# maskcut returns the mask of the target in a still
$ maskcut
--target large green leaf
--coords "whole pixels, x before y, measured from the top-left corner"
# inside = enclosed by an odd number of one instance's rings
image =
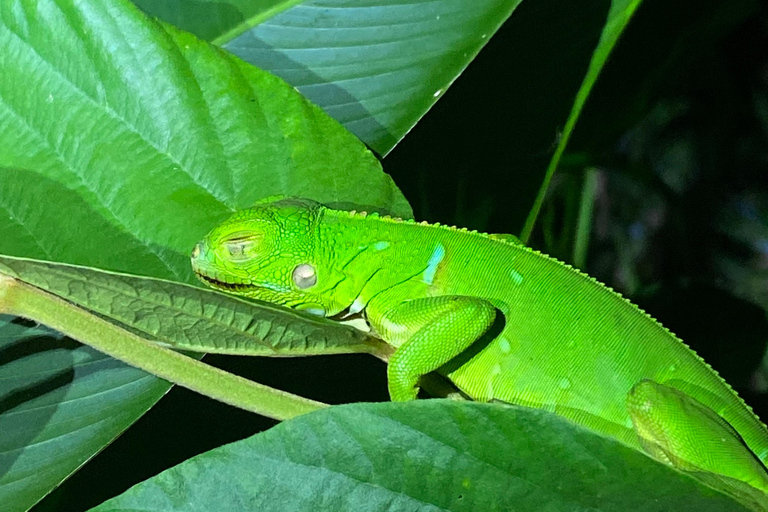
[[[134,0],[135,4],[148,13],[196,35],[204,40],[211,41],[231,31],[235,31],[249,20],[257,19],[260,13],[278,12],[295,4],[296,0],[198,0],[194,1],[186,0]]]
[[[571,511],[576,510],[615,511],[744,511],[741,506],[692,479],[610,439],[595,434],[550,413],[531,409],[437,400],[401,404],[358,404],[319,411],[283,423],[268,431],[197,456],[146,481],[91,510],[95,512],[213,510],[242,511],[439,511]]]
[[[110,272],[84,267],[0,255],[0,275],[6,275],[61,298],[119,326],[163,345],[182,350],[211,353],[272,356],[292,356],[351,353],[367,353],[385,357],[391,349],[383,341],[348,325],[325,318],[263,302],[243,300],[235,296],[170,281]]]
[[[259,198],[276,193],[308,196],[325,202],[342,201],[385,208],[405,217],[411,214],[406,202],[362,144],[282,81],[186,34],[151,21],[126,1],[15,0],[3,3],[0,19],[0,253],[67,262],[191,282],[188,253],[194,242],[223,217]],[[0,397],[4,405],[0,419],[0,443],[9,450],[0,453],[0,501],[5,511],[25,510],[140,416],[167,388],[166,384],[83,347],[59,342],[4,320],[0,340]]]
[[[247,60],[286,79],[381,154],[386,155],[445,91],[520,2],[511,0],[483,0],[475,3],[458,0],[367,1],[335,0],[280,1],[256,0],[195,1],[189,0],[133,0],[145,10],[169,22],[202,35]],[[496,105],[488,119],[471,120],[452,109],[451,131],[461,131],[469,122],[488,132],[488,143],[495,151],[478,150],[493,157],[469,155],[464,163],[451,155],[444,158],[453,165],[470,169],[469,175],[446,180],[453,185],[463,179],[476,181],[475,168],[487,169],[480,181],[491,184],[514,181],[515,201],[508,201],[509,189],[473,187],[481,201],[498,203],[497,217],[508,220],[504,230],[517,229],[533,204],[522,238],[527,239],[551,179],[589,95],[610,54],[642,0],[591,0],[572,8],[568,2],[551,1],[522,6],[525,13],[516,12],[511,23],[524,13],[527,26],[515,25],[516,35],[504,46],[509,59],[497,58],[498,91],[486,83],[473,89],[474,97],[488,92]],[[442,178],[444,165],[427,153],[427,164],[410,158],[408,170],[437,167]],[[552,57],[543,41],[554,41],[559,56]],[[451,205],[447,208],[452,214],[464,205]],[[425,182],[434,187],[434,173]],[[461,223],[443,214],[441,219]],[[482,99],[468,99],[473,106]],[[498,193],[496,202],[488,199]],[[425,154],[424,146],[415,150]]]
[[[261,68],[269,70],[287,80],[381,155],[387,154],[449,87],[522,0],[412,0],[405,2],[398,0],[353,1],[345,0],[276,1],[244,0],[217,2],[135,0],[143,9],[183,28],[195,31]]]
[[[33,327],[5,316],[0,316],[0,502],[4,511],[19,511],[26,510],[97,452],[153,405],[168,388],[166,383],[147,374],[128,367],[117,361],[62,337],[42,327]]]

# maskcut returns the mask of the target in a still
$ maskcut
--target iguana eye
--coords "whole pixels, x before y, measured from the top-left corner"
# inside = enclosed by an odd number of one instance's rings
[[[243,259],[249,257],[248,251],[257,243],[259,236],[252,234],[244,234],[240,235],[235,235],[223,242],[223,244],[230,256],[234,259]]]
[[[302,264],[295,268],[292,276],[294,284],[300,289],[306,289],[311,287],[317,283],[317,276],[314,267],[309,264]]]
[[[244,251],[244,243],[237,243],[227,242],[226,247],[231,256],[236,256],[241,255]]]
[[[235,259],[246,257],[245,253],[247,249],[253,245],[253,242],[241,241],[243,242],[226,242],[225,246],[231,257]]]

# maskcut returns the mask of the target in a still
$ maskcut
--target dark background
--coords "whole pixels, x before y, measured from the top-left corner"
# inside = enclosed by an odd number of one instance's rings
[[[550,191],[530,244],[569,263],[572,259],[575,216],[586,170],[596,176],[592,230],[584,270],[630,297],[680,336],[728,380],[765,421],[768,417],[768,370],[760,367],[768,336],[768,8],[764,2],[740,0],[645,0],[620,40],[589,99]],[[524,1],[461,77],[383,163],[410,201],[418,218],[494,232],[519,233],[531,202],[540,184],[539,170],[549,161],[602,28],[600,17],[566,0]],[[194,455],[266,429],[275,423],[175,388],[129,430],[33,510],[83,511],[139,482]],[[208,362],[275,387],[329,403],[387,400],[384,364],[367,356],[337,356],[276,360],[208,356]],[[510,119],[530,119],[525,129],[509,130]],[[551,77],[543,83],[536,75]],[[607,12],[608,1],[598,7]]]

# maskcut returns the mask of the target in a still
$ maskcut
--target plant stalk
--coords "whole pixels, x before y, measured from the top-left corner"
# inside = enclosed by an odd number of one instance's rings
[[[112,357],[164,379],[233,406],[278,420],[283,420],[320,409],[327,405],[263,385],[224,371],[146,340],[54,295],[7,275],[0,274],[0,313],[23,317],[43,324]]]

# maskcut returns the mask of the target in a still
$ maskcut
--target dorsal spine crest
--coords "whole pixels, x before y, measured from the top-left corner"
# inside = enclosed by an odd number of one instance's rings
[[[536,256],[555,261],[562,265],[565,269],[578,275],[591,283],[609,291],[643,315],[657,324],[668,334],[690,349],[696,358],[710,370],[719,377],[719,373],[714,369],[672,332],[652,316],[628,300],[619,292],[569,264],[565,263],[542,252],[524,245],[510,243],[510,242],[494,238],[488,233],[462,228],[423,221],[382,216],[377,218],[376,221],[397,224],[416,224],[436,229],[457,232],[463,232],[488,239],[494,242],[528,252]],[[734,394],[742,404],[754,415],[752,408],[739,397],[730,385],[723,380],[730,392]],[[356,212],[352,212],[351,217],[365,217]],[[755,415],[762,426],[766,425]]]

